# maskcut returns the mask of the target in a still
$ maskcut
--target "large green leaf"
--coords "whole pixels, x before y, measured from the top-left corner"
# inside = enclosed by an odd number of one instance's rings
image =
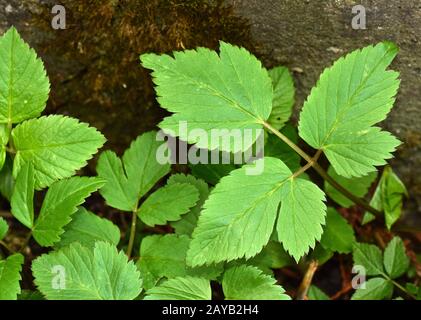
[[[44,109],[48,98],[50,84],[45,71],[42,61],[38,59],[36,53],[23,41],[14,27],[11,27],[0,39],[0,123],[17,123],[27,119],[39,116]]]
[[[142,274],[145,289],[150,289],[161,277],[171,278],[187,276],[196,276],[208,279],[215,279],[222,271],[222,265],[216,265],[205,267],[190,268],[186,263],[186,256],[190,243],[190,238],[184,235],[166,234],[168,235],[155,235],[146,237],[141,241],[140,258],[137,264]]]
[[[76,213],[72,215],[72,221],[64,227],[64,232],[60,237],[60,241],[53,246],[56,248],[62,248],[74,242],[78,242],[87,247],[94,247],[96,241],[105,241],[117,246],[120,240],[120,229],[110,221],[108,219],[102,218],[82,207],[80,207]]]
[[[0,300],[17,300],[17,295],[21,292],[20,283],[21,277],[20,273],[22,268],[22,264],[24,263],[24,259],[23,255],[19,254],[15,254],[10,256],[5,260],[0,260]]]
[[[199,198],[199,192],[196,187],[188,183],[174,183],[165,186],[159,189],[149,196],[141,205],[137,214],[144,223],[150,226],[159,225],[163,225],[170,221],[176,221],[180,219],[182,215],[188,212],[190,208],[195,206]]]
[[[142,282],[140,278],[140,275],[132,261],[128,261],[127,256],[122,252],[118,252],[116,248],[111,244],[106,242],[97,242],[94,248],[88,248],[84,247],[78,243],[74,243],[69,246],[54,252],[40,256],[33,262],[32,267],[33,274],[35,278],[35,283],[40,291],[50,300],[131,300],[136,298],[140,294]]]
[[[64,231],[63,227],[71,221],[71,217],[77,210],[77,206],[81,205],[88,196],[99,189],[104,184],[104,180],[100,178],[77,177],[77,176],[56,182],[49,188],[42,205],[39,216],[36,220],[33,230],[33,236],[38,243],[43,246],[51,246],[60,240],[60,236]]]
[[[193,277],[178,277],[174,279],[171,279],[147,291],[147,296],[146,294],[145,300],[211,300],[211,296],[212,294],[209,280],[201,278]]]
[[[12,196],[11,201],[11,211],[14,217],[27,227],[32,229],[34,221],[34,191],[35,185],[34,168],[32,163],[28,163],[23,166],[17,177]]]
[[[337,173],[343,177],[362,176],[375,170],[375,166],[384,165],[386,159],[390,158],[400,142],[388,132],[382,131],[377,127],[371,127],[384,119],[393,106],[399,85],[398,73],[393,71],[385,71],[398,52],[398,48],[393,43],[384,42],[374,46],[370,46],[353,52],[335,62],[333,66],[325,70],[305,103],[300,117],[299,134],[308,144],[317,149],[322,149]]]
[[[102,153],[98,161],[97,168],[98,175],[108,181],[100,191],[101,194],[105,199],[108,205],[124,211],[133,211],[137,205],[138,200],[143,196],[164,176],[170,172],[170,163],[160,164],[157,159],[157,153],[160,148],[166,147],[166,144],[156,140],[156,132],[152,131],[143,134],[138,137],[125,152],[121,161],[114,152],[108,151]]]
[[[325,249],[335,251],[341,253],[350,253],[356,240],[352,226],[333,208],[328,208],[327,211],[326,222],[326,226],[323,233],[320,243]]]
[[[408,269],[410,261],[406,253],[405,247],[402,240],[398,237],[394,237],[389,243],[386,248],[384,252],[384,266],[386,271],[390,278],[394,279],[399,277],[403,275]]]
[[[227,270],[224,274],[222,282],[223,290],[226,300],[290,300],[291,298],[287,295],[282,287],[276,284],[276,280],[272,277],[263,273],[262,271],[255,267],[243,265],[242,266],[234,267]]]
[[[377,246],[369,244],[363,243],[358,243],[354,245],[353,251],[353,255],[354,265],[358,265],[365,268],[365,274],[374,276],[379,275],[384,275],[383,262],[383,255],[381,251]]]
[[[277,129],[281,129],[291,116],[292,112],[292,108],[294,104],[294,94],[295,96],[294,83],[292,77],[287,68],[279,66],[269,70],[269,74],[272,80],[273,88],[273,104],[272,111],[268,120],[269,124],[270,124]]]
[[[204,130],[209,136],[212,129],[238,130],[242,133],[244,129],[263,129],[262,123],[269,118],[272,107],[272,83],[267,71],[256,58],[243,48],[220,42],[220,53],[204,48],[174,53],[174,57],[167,55],[145,54],[141,56],[142,65],[146,68],[153,70],[153,77],[160,106],[175,114],[164,119],[159,125],[166,132],[178,136],[182,140],[198,146],[205,149],[237,152],[247,150],[254,142],[256,138],[245,141],[233,139],[230,143],[221,143],[220,139],[202,139],[190,132],[195,129]],[[228,137],[225,131],[224,137]],[[184,130],[186,123],[188,127]]]
[[[381,300],[386,298],[390,299],[393,293],[393,284],[388,280],[381,278],[375,278],[368,280],[365,284],[365,288],[360,288],[356,290],[351,299],[354,300]]]
[[[33,164],[35,171],[35,188],[40,189],[49,186],[54,182],[60,179],[69,177],[75,174],[76,171],[86,165],[88,160],[101,148],[105,141],[104,136],[94,128],[90,127],[85,123],[81,123],[76,119],[58,115],[47,116],[26,121],[18,125],[12,132],[13,143],[17,151],[14,162],[13,173],[14,177],[16,177],[24,165],[29,162]]]
[[[346,178],[341,176],[337,174],[331,165],[328,170],[328,174],[337,182],[343,187],[357,197],[360,198],[364,197],[367,193],[371,185],[377,177],[377,172],[369,172],[366,176],[354,178]],[[325,180],[324,187],[325,191],[328,196],[342,207],[347,208],[353,205],[354,203],[326,181]]]

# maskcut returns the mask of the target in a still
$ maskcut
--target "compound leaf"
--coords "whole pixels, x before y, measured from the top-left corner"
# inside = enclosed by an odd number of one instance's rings
[[[247,129],[252,130],[263,129],[262,123],[269,118],[272,107],[272,83],[267,71],[262,67],[261,62],[246,50],[220,41],[220,55],[214,51],[204,48],[174,53],[174,57],[167,55],[145,54],[141,56],[142,65],[146,68],[154,70],[152,74],[159,103],[164,108],[174,114],[164,119],[159,125],[166,133],[177,136],[182,140],[194,144],[198,147],[211,150],[218,149],[222,151],[235,152],[247,150],[255,141],[257,137],[248,141],[237,140],[222,144],[219,139],[203,139],[189,133],[196,129],[204,130],[209,136],[212,129],[223,128],[225,132],[221,137],[226,136],[231,129],[243,133]],[[188,128],[182,128],[188,122]]]
[[[50,87],[48,78],[42,62],[37,56],[34,50],[29,47],[22,39],[15,28],[11,27],[0,39],[0,78],[0,123],[17,123],[27,119],[39,116],[44,109],[47,101]]]
[[[16,180],[11,200],[11,211],[14,217],[27,227],[32,229],[34,221],[34,193],[35,183],[34,168],[32,163],[26,163],[23,167],[19,173]]]
[[[172,279],[170,279],[155,287],[147,291],[147,296],[146,294],[145,300],[211,300],[211,289],[209,280],[201,278],[193,277],[179,277]]]
[[[287,295],[282,287],[276,284],[276,280],[272,277],[263,273],[262,271],[255,267],[243,265],[230,268],[224,274],[222,282],[223,291],[226,300],[290,300],[291,298]]]
[[[17,151],[14,162],[13,173],[15,179],[24,165],[29,162],[33,164],[35,171],[35,188],[38,190],[51,185],[55,181],[72,176],[79,169],[86,165],[88,160],[101,148],[105,141],[104,136],[94,128],[90,127],[85,123],[81,123],[76,119],[58,115],[54,115],[25,121],[12,130],[13,142]]]
[[[390,158],[400,142],[388,132],[382,131],[377,127],[371,127],[384,119],[393,106],[399,85],[398,73],[393,71],[385,71],[398,52],[398,48],[393,43],[384,42],[374,46],[370,46],[353,52],[335,62],[333,66],[325,70],[304,105],[301,113],[299,127],[299,134],[308,144],[317,149],[322,149],[337,173],[345,177],[362,176],[375,170],[375,166],[384,165],[386,159]]]
[[[99,189],[104,184],[104,180],[100,178],[77,177],[77,176],[56,182],[49,188],[43,202],[40,212],[33,229],[33,235],[36,241],[42,246],[51,246],[55,243],[60,240],[60,236],[64,231],[63,227],[71,221],[71,217],[77,210],[77,206],[81,205],[88,196]]]
[[[19,293],[20,295],[21,289],[19,283],[21,279],[20,271],[21,272],[24,261],[23,255],[19,254],[15,254],[10,256],[5,260],[0,260],[0,300],[16,300]]]

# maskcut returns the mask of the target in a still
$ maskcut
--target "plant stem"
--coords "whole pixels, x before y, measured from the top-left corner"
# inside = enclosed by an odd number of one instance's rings
[[[312,166],[320,176],[346,197],[352,201],[366,210],[374,214],[379,215],[382,213],[376,209],[372,207],[365,201],[357,197],[343,187],[332,178],[327,173],[317,162],[318,157],[322,154],[322,150],[318,150],[316,154],[313,158],[306,153],[298,146],[287,137],[280,132],[276,129],[266,122],[261,123],[270,131],[278,137],[289,146],[297,153],[303,158],[307,161],[308,165]]]
[[[318,267],[318,261],[314,260],[312,260],[309,265],[307,270],[300,285],[297,292],[296,297],[297,300],[303,300],[306,298],[309,288],[311,285],[313,277]]]
[[[136,230],[137,222],[137,218],[138,204],[136,204],[136,205],[132,212],[132,219],[130,233],[129,241],[126,254],[130,260],[132,252],[134,243]]]
[[[395,281],[391,279],[389,280],[398,288],[406,294],[415,300],[417,300],[417,298],[409,292],[401,285]]]

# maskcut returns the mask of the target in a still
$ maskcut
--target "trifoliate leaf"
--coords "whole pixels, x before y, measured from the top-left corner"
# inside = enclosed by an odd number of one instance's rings
[[[167,183],[168,185],[178,183],[188,183],[196,187],[199,192],[199,199],[194,207],[190,208],[190,211],[186,214],[182,216],[180,220],[176,221],[170,223],[175,230],[175,234],[185,234],[191,236],[192,233],[197,224],[197,222],[200,212],[205,201],[209,195],[209,189],[207,184],[202,180],[198,179],[191,175],[175,174],[169,178]]]
[[[341,253],[350,253],[356,240],[352,226],[333,208],[328,208],[327,211],[326,221],[326,225],[320,242],[322,246],[326,249],[334,251]]]
[[[212,294],[209,280],[201,278],[193,277],[177,277],[177,278],[168,280],[161,284],[147,291],[147,294],[144,300],[211,300],[211,294]]]
[[[1,217],[0,218],[0,240],[3,240],[7,233],[9,229],[9,227],[5,219]]]
[[[27,119],[39,116],[44,109],[48,98],[50,84],[45,71],[42,61],[38,59],[35,51],[28,46],[21,38],[16,29],[12,26],[0,39],[0,78],[0,117],[0,123],[17,123]]]
[[[369,172],[366,176],[355,178],[346,178],[341,176],[337,174],[331,165],[328,170],[328,174],[337,182],[343,187],[357,197],[360,198],[364,197],[367,193],[371,185],[377,177],[377,172]],[[337,203],[344,208],[348,208],[354,204],[351,200],[346,197],[326,181],[325,180],[324,187],[325,191],[328,196]]]
[[[24,263],[24,259],[23,255],[19,254],[15,254],[10,256],[5,260],[0,260],[0,300],[17,300],[17,295],[21,292],[20,283],[21,277],[20,273],[22,268],[22,264]]]
[[[55,248],[62,248],[74,242],[79,242],[84,246],[89,248],[94,247],[96,241],[103,241],[108,242],[116,246],[120,240],[120,229],[110,221],[108,219],[102,218],[82,207],[80,207],[76,213],[72,215],[72,221],[64,227],[64,232],[60,237],[60,241],[55,244]]]
[[[322,149],[337,173],[343,177],[363,176],[370,172],[375,171],[375,166],[384,165],[386,159],[392,158],[392,153],[400,143],[397,139],[390,134],[373,125],[383,120],[394,104],[396,94],[399,86],[398,73],[393,71],[385,71],[398,52],[398,48],[393,43],[384,42],[374,46],[370,46],[353,52],[335,62],[333,66],[325,70],[304,105],[301,113],[299,127],[299,134],[308,144],[317,149]]]
[[[246,165],[231,172],[229,176],[223,177],[212,191],[200,215],[197,228],[193,232],[193,237],[187,258],[189,264],[193,266],[237,259],[245,256],[246,259],[251,258],[261,251],[263,247],[268,242],[273,230],[280,200],[280,189],[291,174],[290,170],[279,159],[271,158],[263,158],[254,164]],[[265,169],[260,175],[246,175],[247,168],[254,165],[261,166]]]
[[[138,211],[138,217],[146,224],[150,226],[159,225],[164,225],[169,221],[175,221],[179,220],[181,216],[189,211],[189,209],[196,205],[199,198],[199,192],[196,187],[188,183],[174,183],[165,186],[159,189],[152,194],[143,202]]]
[[[390,278],[394,279],[399,277],[403,275],[408,269],[410,262],[408,257],[406,253],[405,247],[402,241],[399,237],[394,237],[389,243],[386,248],[384,252],[384,266],[386,271]]]
[[[269,124],[270,124],[277,129],[281,129],[291,116],[292,110],[294,103],[294,97],[295,93],[293,80],[287,68],[280,66],[268,70],[268,72],[272,80],[273,88],[273,103],[272,111],[268,120]]]
[[[222,265],[206,266],[194,268],[186,266],[186,256],[190,243],[190,239],[184,235],[166,234],[168,235],[155,235],[146,237],[141,241],[140,258],[137,264],[144,280],[144,287],[147,289],[151,288],[161,277],[171,278],[188,276],[195,276],[210,279],[215,279],[222,271]]]
[[[69,246],[57,251],[40,256],[33,262],[32,267],[33,274],[35,278],[35,283],[40,291],[50,300],[131,300],[136,298],[140,294],[142,282],[141,283],[140,275],[132,261],[128,261],[127,256],[122,252],[118,252],[116,248],[111,244],[106,242],[96,242],[94,249],[84,247],[78,243],[73,243]]]
[[[222,142],[218,139],[208,139],[211,130],[217,128],[224,128],[221,137],[229,138],[229,130],[234,130],[243,134],[245,129],[255,130],[263,129],[262,122],[268,119],[272,108],[272,83],[267,71],[262,67],[261,62],[246,50],[220,41],[220,56],[214,51],[204,48],[174,53],[174,57],[167,55],[145,54],[141,56],[142,65],[146,68],[154,70],[152,74],[159,103],[163,108],[175,114],[164,119],[159,125],[165,132],[177,136],[182,140],[194,144],[198,147],[211,150],[216,149],[229,152],[246,151],[255,141],[257,136],[247,141],[240,139],[232,139],[227,143]],[[207,133],[206,137],[200,138],[196,135],[190,134],[194,129],[199,129]],[[183,129],[188,122],[187,130]]]
[[[326,206],[323,201],[325,201],[325,194],[313,182],[298,178],[290,178],[282,187],[282,192],[281,196],[282,200],[276,230],[277,228],[278,238],[290,255],[297,261],[312,248],[314,248],[316,241],[320,240],[323,232],[322,226],[325,222]]]
[[[101,148],[105,141],[104,136],[94,128],[90,127],[85,123],[81,123],[76,119],[54,114],[53,116],[43,117],[26,121],[18,125],[12,132],[12,136],[15,147],[17,151],[14,162],[13,173],[14,177],[16,177],[24,165],[29,162],[33,164],[35,171],[35,188],[38,190],[51,185],[55,181],[72,176],[79,169],[86,165],[88,160]]]
[[[116,156],[114,152],[108,151],[101,154],[97,166],[97,171],[99,176],[107,180],[107,182],[100,192],[105,199],[108,205],[121,210],[130,212],[134,210],[139,199],[143,196],[164,176],[170,172],[170,163],[160,164],[157,159],[158,151],[163,148],[166,148],[166,144],[156,140],[156,132],[152,131],[140,135],[130,146],[125,152],[121,160]]]
[[[33,235],[36,241],[42,246],[51,246],[55,243],[60,240],[60,236],[64,231],[63,227],[71,221],[71,217],[77,210],[77,206],[81,205],[88,196],[104,185],[104,180],[100,178],[77,177],[77,176],[56,182],[50,187],[44,199],[40,212],[33,229]]]
[[[32,229],[34,221],[34,194],[35,182],[34,169],[33,164],[29,162],[23,166],[17,177],[12,196],[11,201],[11,211],[14,217],[24,225],[29,228]]]
[[[364,267],[366,275],[370,275],[374,276],[379,275],[384,275],[383,264],[383,256],[381,250],[377,246],[363,243],[356,243],[353,248],[353,255],[354,265],[358,265]]]
[[[14,187],[15,181],[12,175],[13,165],[13,161],[10,156],[6,156],[6,159],[3,167],[0,171],[0,192],[2,196],[10,202]]]
[[[276,284],[276,280],[272,277],[265,274],[256,267],[243,265],[244,266],[233,267],[226,271],[223,276],[222,285],[224,294],[226,300],[290,300],[291,298],[283,292],[286,292],[282,287]]]
[[[307,296],[309,300],[331,300],[328,295],[327,295],[320,289],[314,285],[311,285],[308,291]]]
[[[374,278],[368,280],[365,284],[365,288],[360,288],[356,290],[351,299],[354,300],[375,300],[390,299],[393,293],[393,284],[388,280],[381,278]]]

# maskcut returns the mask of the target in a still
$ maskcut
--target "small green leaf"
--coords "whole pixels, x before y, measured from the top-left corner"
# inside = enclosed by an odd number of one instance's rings
[[[291,298],[287,295],[282,287],[276,284],[276,280],[272,277],[264,274],[262,271],[255,267],[243,265],[236,267],[232,267],[224,273],[222,284],[224,294],[226,300],[290,300]]]
[[[157,159],[157,154],[160,149],[166,149],[166,144],[156,140],[157,132],[151,131],[138,136],[136,140],[132,142],[129,148],[125,152],[121,161],[112,151],[107,151],[101,154],[97,166],[98,175],[108,181],[100,191],[101,195],[105,198],[107,204],[123,211],[133,211],[139,199],[143,196],[164,176],[170,172],[170,163],[160,164]]]
[[[268,119],[271,113],[273,92],[271,80],[266,69],[263,68],[261,62],[246,50],[220,41],[220,55],[214,51],[204,48],[174,53],[174,57],[167,55],[144,54],[140,57],[143,67],[153,70],[152,76],[160,105],[174,114],[169,117],[165,118],[159,125],[164,131],[177,136],[182,140],[201,148],[212,150],[216,149],[234,153],[247,150],[255,141],[257,137],[248,141],[241,139],[233,139],[228,143],[221,143],[219,139],[201,139],[191,134],[192,130],[199,129],[208,133],[216,128],[223,128],[227,130],[252,130],[263,129],[262,122]],[[187,131],[181,128],[187,121],[188,125]]]
[[[197,225],[197,221],[201,210],[204,203],[209,195],[209,189],[207,184],[202,180],[198,179],[191,175],[175,174],[170,177],[167,182],[168,185],[178,183],[188,183],[196,187],[199,192],[199,199],[194,207],[190,208],[190,211],[186,214],[182,216],[180,220],[176,221],[170,223],[175,230],[175,234],[185,234],[191,236],[194,229]]]
[[[116,246],[120,240],[120,229],[110,221],[108,219],[102,218],[82,207],[80,207],[76,213],[72,215],[72,221],[64,227],[64,232],[60,237],[60,241],[53,246],[56,248],[62,248],[74,242],[78,242],[84,246],[89,248],[94,247],[96,241],[102,241],[108,242]]]
[[[35,185],[34,168],[32,163],[28,163],[23,166],[17,177],[12,196],[11,201],[11,211],[14,217],[24,225],[29,228],[32,229],[34,221],[34,191]]]
[[[170,221],[175,221],[179,220],[181,216],[189,211],[189,209],[196,205],[199,198],[199,192],[195,186],[187,183],[174,183],[165,186],[159,189],[148,197],[142,204],[137,213],[140,219],[146,224],[150,226],[159,225],[163,225]]]
[[[76,176],[56,182],[50,187],[44,199],[40,212],[33,229],[33,235],[36,241],[42,246],[51,246],[60,240],[60,236],[64,231],[63,227],[71,221],[71,217],[77,210],[77,206],[81,205],[88,196],[99,189],[104,183],[103,179],[91,177],[92,178]]]
[[[268,121],[271,125],[277,129],[280,130],[289,119],[292,112],[292,108],[294,104],[294,97],[295,93],[294,84],[292,77],[287,68],[280,66],[268,70],[268,73],[272,80],[273,90],[272,110]]]
[[[3,77],[0,77],[0,114],[0,123],[17,123],[27,119],[39,116],[44,109],[48,98],[50,84],[45,71],[42,61],[38,59],[34,50],[30,48],[21,38],[16,29],[12,26],[0,39],[0,73]]]
[[[341,253],[350,253],[356,240],[352,226],[333,208],[328,208],[327,212],[326,221],[326,225],[320,242],[323,247],[327,249]]]
[[[0,218],[0,240],[3,240],[7,233],[9,229],[9,227],[5,219],[1,217]]]
[[[360,288],[356,290],[351,299],[354,300],[375,300],[390,299],[393,293],[393,284],[388,280],[381,278],[374,278],[369,280],[365,284],[365,288]]]
[[[268,243],[258,255],[250,259],[245,261],[240,261],[244,264],[249,264],[257,267],[261,270],[267,274],[271,275],[273,274],[272,269],[279,269],[289,265],[293,265],[294,263],[293,259],[291,258],[280,243],[276,241],[269,241]]]
[[[132,261],[128,261],[127,256],[122,252],[118,252],[116,248],[111,244],[106,242],[96,242],[94,249],[84,247],[78,243],[73,243],[69,246],[57,251],[42,255],[35,260],[32,265],[32,269],[35,279],[35,283],[40,291],[50,300],[133,300],[140,294],[142,282],[140,278],[140,275]],[[61,275],[60,281],[55,280]],[[56,284],[55,288],[52,284]]]
[[[314,285],[311,285],[308,291],[307,296],[309,300],[331,300],[329,296],[327,295],[320,289]]]
[[[10,256],[5,260],[0,260],[0,300],[17,300],[17,295],[21,292],[20,283],[21,277],[20,273],[24,262],[24,257],[20,254],[15,254]]]
[[[328,174],[338,183],[357,197],[360,198],[364,197],[367,193],[371,185],[375,180],[377,176],[376,172],[369,173],[365,176],[357,178],[346,178],[341,176],[337,174],[331,165],[328,170]],[[325,182],[324,187],[327,194],[330,198],[343,207],[348,208],[355,204],[332,186],[326,181]]]
[[[33,164],[35,171],[35,188],[38,190],[50,185],[57,180],[73,176],[75,172],[87,164],[87,160],[89,160],[105,142],[105,137],[94,128],[90,127],[85,123],[81,123],[76,119],[58,115],[47,116],[26,121],[15,127],[12,132],[12,139],[17,152],[14,160],[13,173],[14,177],[16,177],[25,164],[29,162]]]
[[[177,277],[177,278],[168,280],[161,284],[147,291],[147,296],[146,294],[145,300],[211,300],[211,294],[212,294],[209,280],[201,278],[193,277]]]
[[[365,274],[374,276],[379,275],[384,275],[383,264],[383,256],[381,250],[377,246],[363,243],[356,243],[353,248],[353,255],[354,265],[359,265],[365,268]]]
[[[399,237],[394,237],[389,243],[386,248],[384,252],[384,266],[386,271],[389,276],[393,279],[397,278],[401,276],[408,270],[410,262],[408,257],[406,253],[405,247],[402,241]]]

